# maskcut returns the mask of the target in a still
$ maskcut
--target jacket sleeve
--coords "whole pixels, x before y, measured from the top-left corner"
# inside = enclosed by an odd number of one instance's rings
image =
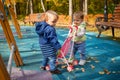
[[[38,35],[39,35],[40,31],[40,26],[42,26],[38,23],[35,23],[35,30]]]
[[[86,23],[83,22],[78,28],[77,36],[80,37],[84,36],[86,31]]]
[[[79,37],[83,37],[81,36],[85,35],[86,30],[84,29],[86,28],[80,28],[82,29],[78,32],[80,33],[77,33],[78,38]]]
[[[50,30],[49,30],[48,34],[47,32],[48,39],[50,43],[51,45],[52,43],[52,45],[56,50],[56,51],[61,48],[61,44],[59,42],[57,37],[56,30],[54,29]]]

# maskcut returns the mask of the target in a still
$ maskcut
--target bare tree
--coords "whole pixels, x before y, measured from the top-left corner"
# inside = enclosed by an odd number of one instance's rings
[[[69,0],[69,16],[72,16],[72,10],[73,12],[72,7],[72,0]]]
[[[79,3],[79,10],[82,11],[83,11],[83,0],[80,0]]]
[[[73,15],[72,17],[73,11],[72,4],[72,0],[69,0],[69,15],[71,18],[70,24],[71,23],[72,23],[73,20],[72,19]]]
[[[41,0],[41,2],[42,8],[44,12],[46,11],[43,3],[43,0]]]
[[[28,14],[29,2],[29,0],[27,0],[26,11],[26,16]]]
[[[79,4],[79,10],[82,11],[83,11],[84,15],[87,15],[87,10],[88,12],[87,5],[87,0],[80,0],[79,2],[80,6]]]
[[[83,3],[83,9],[84,15],[87,15],[87,10],[88,12],[87,5],[87,0],[84,0]]]
[[[30,14],[33,14],[33,6],[32,2],[34,1],[30,0]]]

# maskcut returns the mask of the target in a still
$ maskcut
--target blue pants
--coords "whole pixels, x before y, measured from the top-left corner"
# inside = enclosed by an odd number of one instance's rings
[[[74,43],[73,51],[73,55],[75,55],[77,52],[80,53],[80,59],[86,60],[84,59],[86,59],[85,52],[85,40],[84,42],[77,44],[78,43]]]
[[[54,71],[56,68],[56,59],[57,57],[55,49],[49,44],[45,44],[47,45],[40,45],[41,50],[43,55],[43,59],[42,66],[44,67],[48,65],[50,66],[50,71]]]
[[[44,55],[42,64],[44,67],[49,64],[50,68],[50,71],[54,71],[56,68],[56,57],[55,56],[45,57]]]

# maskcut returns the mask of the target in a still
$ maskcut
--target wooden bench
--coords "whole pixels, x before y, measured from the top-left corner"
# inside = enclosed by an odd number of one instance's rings
[[[112,36],[115,37],[114,32],[114,28],[120,28],[120,4],[117,4],[114,9],[114,11],[111,18],[108,18],[108,22],[104,22],[104,17],[97,17],[96,20],[95,24],[97,28],[99,33],[97,37],[101,37],[100,36],[102,32],[107,30],[111,28],[112,30]]]

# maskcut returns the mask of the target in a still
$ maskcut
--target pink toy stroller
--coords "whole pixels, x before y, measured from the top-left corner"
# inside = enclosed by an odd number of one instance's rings
[[[68,36],[64,42],[59,54],[58,53],[57,59],[58,57],[58,63],[60,58],[64,63],[68,64],[67,65],[67,69],[70,73],[71,70],[72,72],[74,68],[73,65],[69,64],[69,62],[68,62],[71,57],[72,57],[73,53],[71,52],[73,52],[74,40],[71,39],[74,39],[76,31],[75,33],[74,31],[74,36],[70,37],[69,38],[69,34],[72,32],[71,28],[68,34]],[[67,60],[66,56],[69,52],[70,54],[69,55],[69,59]]]

